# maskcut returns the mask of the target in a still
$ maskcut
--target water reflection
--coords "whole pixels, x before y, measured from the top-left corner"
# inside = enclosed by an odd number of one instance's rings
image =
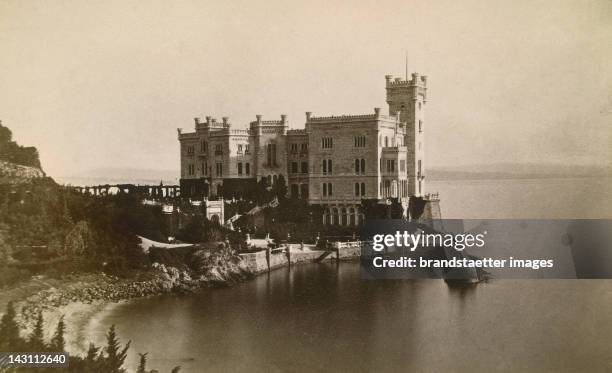
[[[182,365],[184,372],[219,371],[257,372],[304,371],[312,372],[347,371],[355,372],[436,371],[472,372],[477,371],[606,371],[612,361],[612,345],[608,342],[612,331],[612,317],[608,314],[612,303],[612,281],[497,280],[475,286],[450,287],[440,280],[361,280],[359,265],[355,263],[294,265],[291,269],[280,269],[233,288],[208,290],[196,295],[181,297],[168,296],[141,300],[119,307],[105,317],[99,331],[99,343],[108,324],[115,323],[122,338],[133,341],[128,365],[137,366],[136,352],[149,352],[151,366],[168,371],[173,365]]]

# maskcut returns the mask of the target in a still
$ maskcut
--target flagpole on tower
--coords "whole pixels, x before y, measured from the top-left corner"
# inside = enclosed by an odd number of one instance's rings
[[[408,53],[406,50],[405,55],[405,76],[407,82],[408,80]]]

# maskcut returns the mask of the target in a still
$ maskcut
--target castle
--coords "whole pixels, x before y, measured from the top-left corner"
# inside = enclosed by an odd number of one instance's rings
[[[372,114],[318,117],[306,111],[305,129],[289,129],[287,115],[281,115],[279,120],[264,120],[259,114],[247,129],[234,129],[226,116],[220,122],[208,115],[204,121],[195,117],[195,131],[186,133],[179,129],[181,176],[180,183],[182,196],[197,199],[215,196],[236,197],[246,196],[261,178],[266,178],[269,186],[275,184],[281,174],[286,179],[289,197],[307,199],[309,204],[318,204],[324,207],[324,224],[359,225],[364,219],[360,209],[362,199],[375,199],[383,201],[389,198],[397,198],[407,211],[409,197],[421,197],[425,195],[424,170],[424,113],[427,100],[427,77],[413,72],[411,79],[394,78],[390,75],[386,76],[386,100],[389,112],[385,114],[377,107]]]

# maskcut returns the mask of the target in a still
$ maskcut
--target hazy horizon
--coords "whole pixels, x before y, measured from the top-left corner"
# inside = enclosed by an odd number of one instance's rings
[[[80,2],[4,1],[0,3],[0,45],[6,57],[0,61],[0,117],[19,143],[38,147],[44,170],[51,176],[66,176],[94,169],[118,167],[140,169],[179,169],[177,127],[193,131],[193,117],[228,116],[235,127],[243,128],[259,114],[270,120],[288,113],[291,128],[302,128],[305,110],[320,115],[371,113],[376,106],[385,109],[384,74],[404,76],[406,51],[410,71],[428,75],[428,101],[426,111],[426,160],[428,168],[475,164],[540,163],[610,166],[612,155],[612,7],[611,1],[544,1],[527,3],[478,1],[406,1],[228,2]]]

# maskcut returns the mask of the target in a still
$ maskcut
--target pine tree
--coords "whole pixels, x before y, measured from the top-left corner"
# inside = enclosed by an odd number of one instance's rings
[[[66,327],[64,320],[64,316],[62,315],[59,320],[57,326],[55,333],[51,340],[51,346],[50,344],[51,349],[55,352],[63,352],[65,349],[65,338],[64,338]]]
[[[141,354],[143,353],[139,353],[140,359],[139,365],[137,369],[137,373],[147,373],[146,370],[146,357],[147,353]]]
[[[85,368],[85,372],[90,373],[100,372],[102,369],[100,348],[95,346],[93,343],[90,343],[87,354],[84,361]]]
[[[123,349],[121,349],[121,345],[117,337],[115,330],[115,325],[112,325],[109,330],[107,336],[107,340],[106,355],[105,364],[106,372],[111,373],[125,373],[126,371],[122,366],[126,358],[129,347],[131,342],[129,341]]]
[[[16,315],[15,309],[12,301],[7,304],[5,313],[0,321],[0,351],[19,351],[22,344],[22,341],[19,335],[19,327],[15,319]]]
[[[42,311],[39,311],[37,317],[36,323],[28,341],[29,347],[32,352],[44,351],[45,347],[44,338],[44,323],[43,318]]]

